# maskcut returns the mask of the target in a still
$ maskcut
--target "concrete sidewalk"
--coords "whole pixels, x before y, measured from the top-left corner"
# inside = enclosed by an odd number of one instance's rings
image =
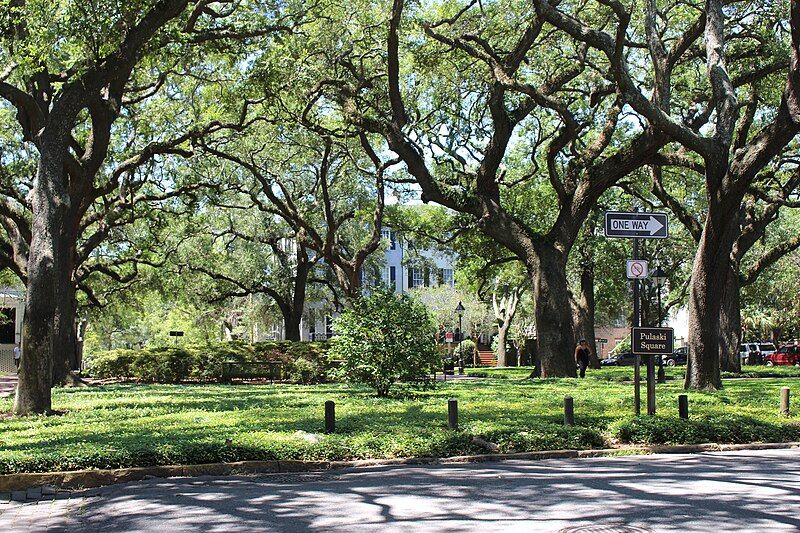
[[[719,531],[800,531],[800,449],[584,459],[580,460],[510,461],[478,464],[365,468],[316,473],[150,480],[78,492],[44,495],[38,501],[22,504],[11,502],[0,503],[0,531],[378,531],[382,533],[416,531],[544,531],[548,532]]]

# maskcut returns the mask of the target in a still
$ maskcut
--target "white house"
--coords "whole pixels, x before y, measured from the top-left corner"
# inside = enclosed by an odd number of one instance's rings
[[[13,349],[16,343],[21,343],[22,333],[22,323],[24,312],[24,297],[22,292],[8,287],[0,288],[0,374],[16,371],[13,359]]]
[[[361,282],[364,287],[383,285],[394,288],[395,293],[404,293],[416,287],[444,285],[454,286],[454,265],[456,258],[455,254],[440,250],[416,248],[413,243],[403,239],[397,232],[389,228],[383,228],[382,235],[385,242],[385,251],[376,269],[367,269],[361,273]],[[338,314],[329,302],[317,301],[308,301],[306,305],[306,310],[301,326],[301,340],[317,340],[329,338],[332,334],[332,318]],[[274,332],[277,337],[283,338],[281,328]]]

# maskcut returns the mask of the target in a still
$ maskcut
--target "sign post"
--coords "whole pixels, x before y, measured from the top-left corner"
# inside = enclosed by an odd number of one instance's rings
[[[169,336],[174,337],[176,346],[178,341],[178,337],[183,337],[185,332],[181,331],[174,331],[174,330],[169,332]]]
[[[647,403],[648,415],[654,415],[656,410],[655,391],[655,376],[654,359],[656,355],[671,354],[674,350],[674,331],[672,328],[652,327],[633,327],[631,332],[632,348],[633,353],[638,357],[641,355],[647,355]]]
[[[666,213],[635,212],[606,212],[604,219],[604,233],[607,238],[628,238],[633,239],[633,249],[632,260],[627,262],[626,269],[627,277],[633,281],[633,316],[632,321],[633,331],[640,329],[641,322],[640,297],[640,280],[648,277],[647,263],[639,259],[639,240],[643,238],[648,239],[663,239],[669,237],[668,224],[668,217]],[[642,353],[633,348],[635,358],[634,373],[634,409],[637,416],[641,413],[641,400],[640,396],[641,382],[640,368],[641,364],[641,355],[647,355],[647,394],[648,414],[655,414],[655,377],[653,352]]]
[[[634,405],[635,415],[638,416],[641,414],[641,371],[641,356],[634,352],[635,359],[634,368]],[[637,278],[633,280],[633,318],[632,323],[633,327],[639,327],[641,314],[640,307],[640,280]],[[639,260],[639,238],[633,238],[633,261]]]

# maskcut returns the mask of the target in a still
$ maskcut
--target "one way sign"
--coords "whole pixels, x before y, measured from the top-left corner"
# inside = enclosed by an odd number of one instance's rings
[[[668,218],[666,213],[615,212],[605,212],[605,224],[604,228],[606,237],[619,238],[655,238],[662,239],[668,237]]]

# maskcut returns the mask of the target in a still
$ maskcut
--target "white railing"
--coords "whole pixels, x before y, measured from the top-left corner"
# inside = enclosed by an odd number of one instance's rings
[[[0,373],[6,373],[15,372],[16,370],[13,359],[13,345],[0,345]]]

